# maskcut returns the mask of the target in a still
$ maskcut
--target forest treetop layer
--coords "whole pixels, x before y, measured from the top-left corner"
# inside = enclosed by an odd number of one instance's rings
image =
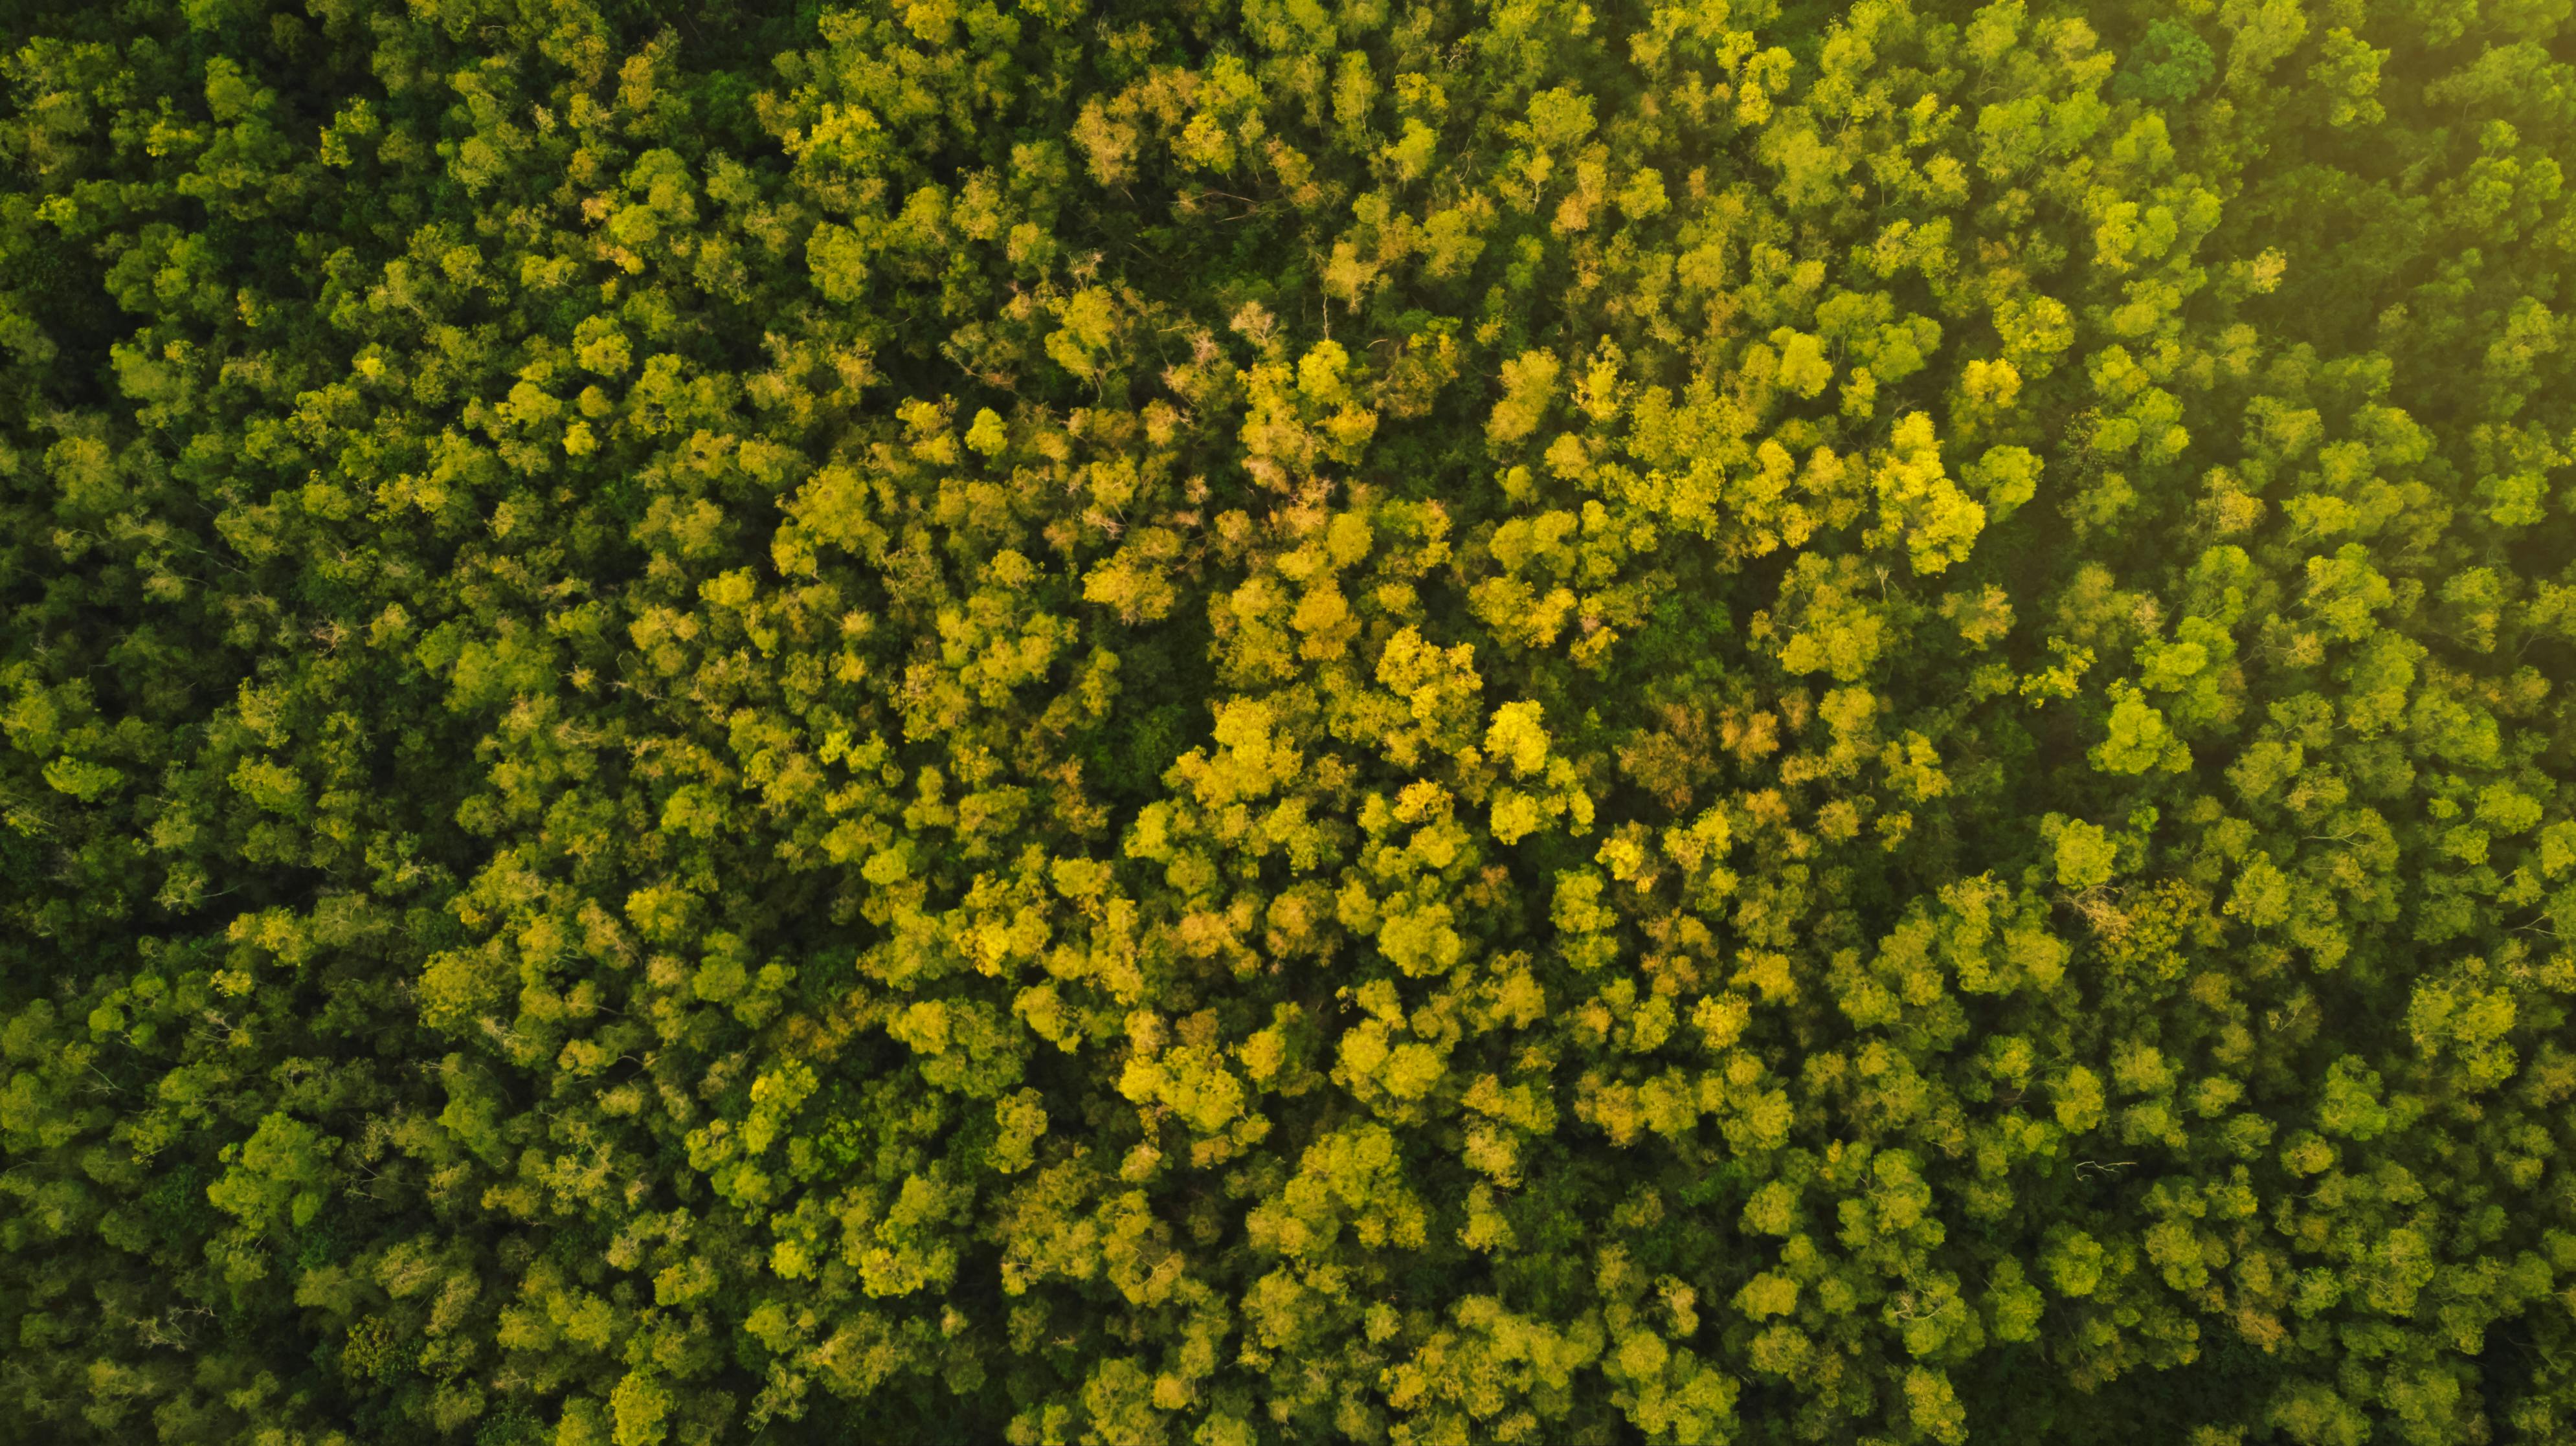
[[[40,1441],[617,1443],[832,1439],[1263,1446],[1296,1442],[2576,1442],[2575,918],[2576,306],[2576,43],[2569,0],[1501,3],[640,4],[640,0],[15,0],[0,38],[0,1434]]]

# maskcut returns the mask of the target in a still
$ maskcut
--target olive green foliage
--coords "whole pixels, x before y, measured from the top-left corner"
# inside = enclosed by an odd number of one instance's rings
[[[0,32],[0,1437],[29,1442],[905,1443],[2166,1442],[2576,1442],[2576,808],[2575,296],[2576,27],[2568,0],[1859,0],[1031,0],[704,0],[13,0]]]

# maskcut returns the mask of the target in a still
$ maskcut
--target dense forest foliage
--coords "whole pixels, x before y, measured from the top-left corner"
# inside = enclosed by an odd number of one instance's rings
[[[0,36],[0,1436],[28,1443],[1367,1443],[2576,1443],[2576,211],[2576,6],[2561,0],[920,0],[9,0]]]

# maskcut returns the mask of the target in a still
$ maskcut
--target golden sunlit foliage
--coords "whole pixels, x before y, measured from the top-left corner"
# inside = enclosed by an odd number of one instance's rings
[[[743,1440],[1111,1446],[1699,1442],[2565,1443],[2576,1439],[2576,948],[2575,298],[2576,17],[2565,0],[1418,0],[691,0],[15,0],[0,10],[0,1424],[9,1440],[622,1446]]]

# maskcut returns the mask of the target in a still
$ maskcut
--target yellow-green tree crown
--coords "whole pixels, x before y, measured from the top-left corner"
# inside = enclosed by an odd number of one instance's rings
[[[10,0],[0,27],[0,1439],[38,1443],[1204,1446],[1997,1442],[2463,1446],[2576,1442],[2576,209],[2576,13],[2565,0],[859,0]]]

